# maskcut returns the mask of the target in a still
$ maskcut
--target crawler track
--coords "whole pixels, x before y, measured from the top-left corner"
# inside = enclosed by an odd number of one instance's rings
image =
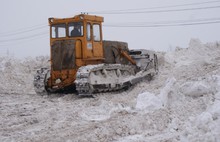
[[[151,78],[153,74],[150,72],[141,72],[135,75],[134,66],[115,64],[110,64],[104,65],[106,64],[101,64],[99,65],[94,65],[84,66],[80,68],[79,68],[76,79],[75,83],[76,85],[76,90],[78,91],[79,95],[88,96],[92,95],[92,93],[103,92],[115,91],[123,89],[128,88],[132,85],[135,84],[143,79],[147,78]]]

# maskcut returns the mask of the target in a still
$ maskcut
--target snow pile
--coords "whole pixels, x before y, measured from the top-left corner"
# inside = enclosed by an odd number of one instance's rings
[[[176,80],[174,79],[176,78],[171,78],[167,80],[166,83],[165,87],[161,90],[160,94],[157,96],[154,94],[148,92],[144,92],[144,93],[138,95],[136,109],[141,110],[145,112],[147,111],[148,112],[162,108],[167,106],[168,104],[168,96],[170,92],[172,87]]]
[[[16,59],[12,57],[0,57],[0,70],[1,74],[0,79],[0,89],[2,93],[17,93],[15,94],[23,93],[27,93],[33,88],[32,83],[33,85],[33,74],[35,73],[36,69],[40,68],[42,66],[47,66],[47,63],[48,57],[39,56],[41,57],[36,57],[36,59],[28,58],[27,58],[23,60]]]
[[[210,63],[213,61],[220,60],[219,54],[220,54],[219,48],[220,46],[219,42],[213,43],[202,44],[198,39],[191,39],[190,43],[188,48],[176,48],[175,52],[172,52],[168,53],[165,55],[166,61],[172,64],[175,64],[175,66],[180,66],[192,64],[201,63],[206,63],[206,62]]]
[[[138,96],[136,108],[148,113],[150,112],[152,113],[161,109],[165,109],[170,112],[171,117],[171,121],[168,129],[172,132],[168,134],[174,133],[179,133],[177,138],[174,134],[172,140],[174,140],[186,142],[190,141],[218,141],[220,138],[220,92],[220,47],[218,43],[202,45],[200,41],[193,39],[190,43],[190,47],[185,49],[178,49],[174,52],[165,54],[165,62],[169,63],[172,67],[171,74],[168,75],[169,77],[165,83],[165,87],[161,89],[160,94],[153,94],[149,92],[142,93]],[[144,140],[148,141],[148,137],[143,137],[137,140]]]
[[[152,81],[141,82],[134,87],[126,91],[100,94],[96,94],[96,98],[82,98],[78,97],[74,94],[58,94],[45,97],[37,96],[33,91],[33,87],[32,83],[35,70],[48,65],[48,58],[42,57],[35,59],[29,58],[23,61],[5,57],[0,57],[0,71],[1,75],[0,80],[0,141],[64,141],[72,142],[77,141],[83,142],[89,141],[93,142],[100,141],[129,142],[161,142],[170,141],[175,142],[179,141],[184,142],[189,142],[206,141],[215,142],[220,140],[220,46],[219,42],[203,44],[198,39],[192,39],[188,48],[177,48],[174,52],[164,53],[159,53],[159,60],[160,64],[159,73]]]
[[[220,76],[216,76],[214,78],[216,79],[212,80],[212,82],[216,82],[215,87],[211,86],[207,86],[209,87],[213,87],[212,90],[211,90],[213,95],[212,101],[207,102],[206,104],[207,106],[204,112],[193,118],[186,124],[186,130],[182,137],[183,140],[194,141],[218,141],[220,138],[220,101],[219,97],[220,91]]]

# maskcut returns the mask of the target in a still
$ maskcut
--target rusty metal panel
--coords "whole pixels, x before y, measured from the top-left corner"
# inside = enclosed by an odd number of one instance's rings
[[[54,71],[60,71],[66,69],[73,69],[75,66],[75,40],[59,40],[54,42],[53,43],[51,48],[52,63],[52,67]]]
[[[124,58],[122,58],[120,54],[118,49],[120,49],[127,52],[129,51],[128,46],[129,45],[125,42],[115,41],[103,41],[103,47],[104,51],[105,63],[115,64],[114,63],[128,64],[128,60]]]

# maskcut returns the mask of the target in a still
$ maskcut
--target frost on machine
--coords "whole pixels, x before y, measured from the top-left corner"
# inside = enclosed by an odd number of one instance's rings
[[[142,49],[140,50],[129,50],[127,43],[116,41],[104,41],[102,37],[102,27],[103,17],[90,15],[81,14],[73,17],[60,19],[56,18],[49,18],[50,32],[50,45],[51,49],[50,64],[50,68],[42,68],[38,70],[34,78],[34,85],[36,93],[40,95],[71,89],[76,90],[79,95],[92,95],[93,93],[102,92],[115,91],[128,88],[133,85],[141,81],[146,79],[150,80],[158,71],[158,63],[157,56],[154,52]]]

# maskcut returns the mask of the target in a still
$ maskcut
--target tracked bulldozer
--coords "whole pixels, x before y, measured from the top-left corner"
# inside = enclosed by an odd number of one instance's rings
[[[116,41],[104,41],[102,35],[102,24],[105,18],[98,16],[85,14],[81,14],[70,18],[49,18],[50,32],[50,68],[42,68],[36,71],[36,75],[34,77],[34,87],[37,94],[41,95],[45,95],[49,93],[59,92],[70,89],[78,91],[78,95],[88,96],[98,92],[106,92],[127,89],[133,85],[143,80],[151,80],[158,71],[158,64],[157,55],[152,51],[143,49],[137,50],[129,50],[128,43]]]

